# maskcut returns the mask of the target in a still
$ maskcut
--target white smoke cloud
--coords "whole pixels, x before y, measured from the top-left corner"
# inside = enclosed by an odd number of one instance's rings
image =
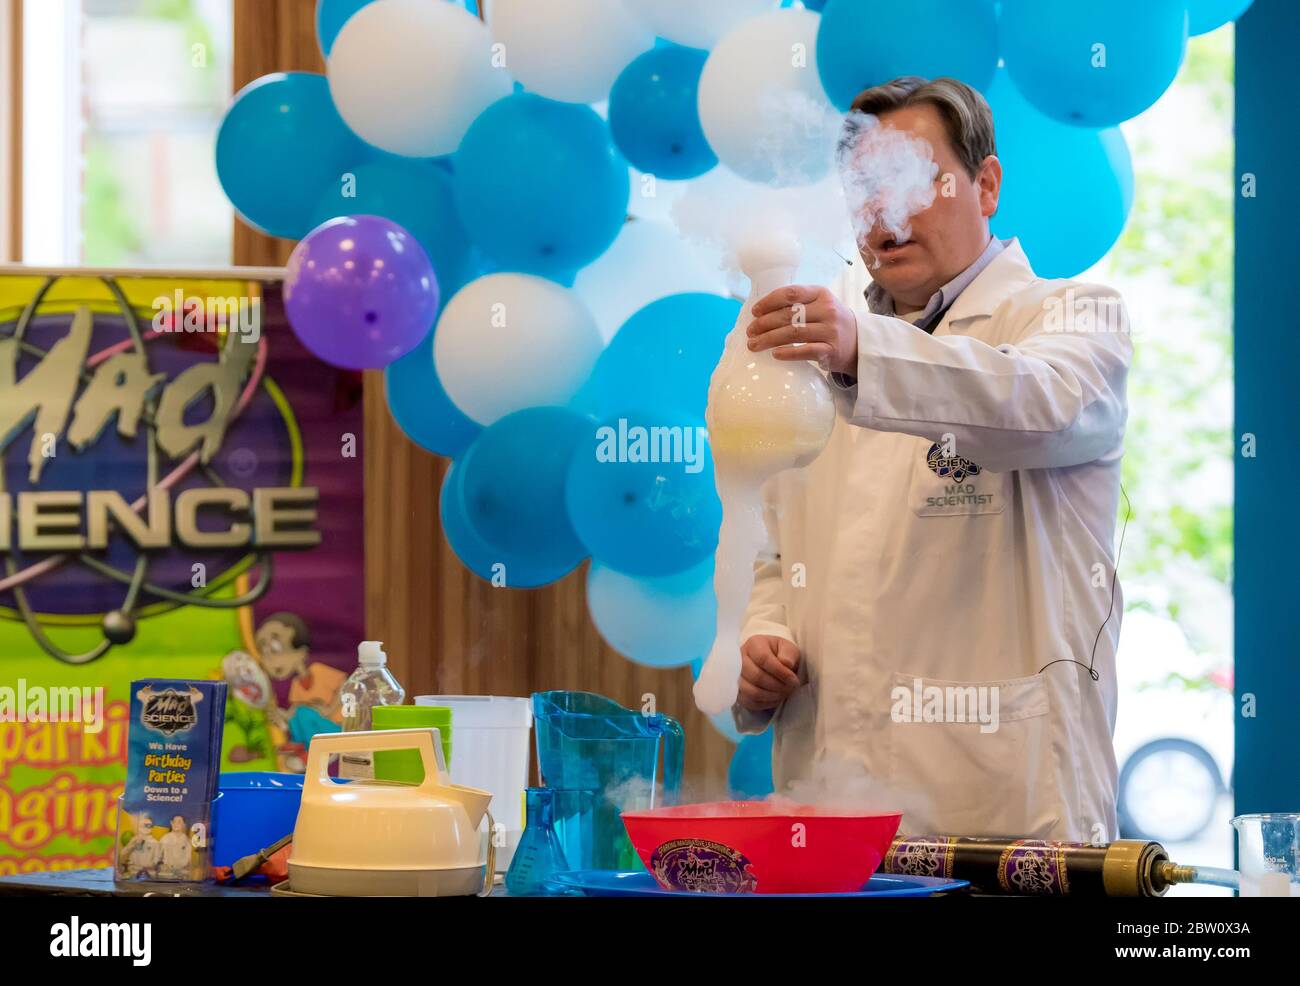
[[[744,180],[722,166],[689,183],[671,207],[671,218],[684,237],[719,254],[723,270],[739,270],[738,256],[769,239],[794,238],[804,254],[798,277],[802,283],[827,283],[835,278],[878,224],[900,242],[911,237],[910,220],[933,203],[938,168],[928,141],[883,124],[874,116],[857,112],[831,119],[815,102],[788,97],[767,106],[766,119],[774,134],[799,130],[806,152],[793,160],[788,156],[773,155],[780,177],[771,185]]]
[[[852,221],[857,243],[862,247],[872,229],[877,226],[889,231],[897,241],[903,242],[911,238],[910,219],[933,204],[936,194],[934,182],[938,172],[931,145],[922,138],[883,124],[873,115],[853,112],[846,117],[837,151],[837,162],[847,209]]]
[[[800,806],[813,806],[824,811],[837,811],[848,814],[880,814],[897,811],[903,813],[905,828],[907,816],[913,814],[928,818],[932,802],[924,793],[914,788],[901,788],[869,775],[859,762],[828,756],[815,762],[809,775],[791,782],[785,788],[770,795],[767,800],[774,808],[798,815]]]

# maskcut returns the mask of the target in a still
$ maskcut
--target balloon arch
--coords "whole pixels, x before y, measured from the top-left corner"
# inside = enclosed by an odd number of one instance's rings
[[[711,572],[720,510],[708,460],[696,472],[630,455],[577,455],[599,434],[635,435],[639,426],[702,427],[709,377],[739,309],[720,270],[666,218],[667,204],[700,179],[771,184],[771,135],[756,122],[759,96],[842,112],[861,89],[901,75],[955,76],[985,93],[995,115],[999,156],[1009,177],[992,227],[999,236],[1018,236],[1040,275],[1075,276],[1101,259],[1120,236],[1133,202],[1135,178],[1120,124],[1153,105],[1178,73],[1188,38],[1237,18],[1252,0],[918,0],[890,4],[850,0],[489,0],[485,14],[474,0],[318,0],[317,26],[327,74],[279,73],[256,80],[237,94],[221,126],[215,153],[221,185],[243,220],[268,234],[298,240],[286,278],[286,308],[296,332],[322,359],[347,368],[384,368],[388,406],[404,432],[427,451],[454,459],[442,489],[441,516],[446,538],[467,568],[499,585],[532,588],[559,579],[590,557],[587,598],[593,621],[608,642],[631,660],[657,667],[695,666],[710,646],[715,622]],[[734,786],[761,790],[766,737],[749,737],[733,762]],[[729,721],[716,726],[737,741]]]

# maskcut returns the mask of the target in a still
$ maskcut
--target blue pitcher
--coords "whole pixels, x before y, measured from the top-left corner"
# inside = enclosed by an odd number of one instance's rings
[[[554,818],[568,865],[574,869],[628,870],[641,868],[619,815],[623,809],[637,810],[675,803],[680,792],[684,752],[684,734],[679,721],[661,713],[646,714],[625,708],[610,699],[588,692],[549,691],[532,694],[539,769],[543,785],[554,790]],[[664,749],[661,791],[657,791],[660,740]]]

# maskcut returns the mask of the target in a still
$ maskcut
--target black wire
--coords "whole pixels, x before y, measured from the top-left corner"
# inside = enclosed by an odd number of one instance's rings
[[[1125,501],[1126,511],[1121,530],[1112,577],[1109,608],[1105,618],[1099,627],[1093,644],[1089,663],[1085,665],[1076,659],[1060,659],[1049,662],[1038,670],[1040,675],[1046,668],[1057,663],[1074,663],[1085,668],[1093,681],[1099,681],[1099,674],[1095,669],[1095,657],[1100,638],[1111,618],[1114,612],[1118,570],[1123,548],[1127,526],[1132,514],[1131,503],[1121,481],[1120,489]]]

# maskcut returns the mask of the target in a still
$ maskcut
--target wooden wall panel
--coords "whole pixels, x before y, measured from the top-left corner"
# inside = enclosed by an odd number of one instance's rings
[[[606,646],[588,617],[585,599],[585,566],[557,584],[532,591],[494,588],[468,573],[445,542],[438,523],[438,495],[447,463],[410,443],[392,421],[384,400],[382,374],[368,372],[365,385],[366,613],[368,635],[385,641],[396,673],[412,694],[443,693],[522,695],[545,689],[580,689],[602,693],[631,707],[640,707],[643,695],[653,695],[657,709],[681,719],[688,735],[686,773],[693,792],[702,796],[721,794],[732,747],[694,708],[689,669],[655,670],[634,665]],[[312,22],[315,5],[307,0],[235,0],[235,89],[265,73],[287,70],[323,71]],[[283,264],[293,243],[265,237],[237,222],[234,262],[245,264]]]

